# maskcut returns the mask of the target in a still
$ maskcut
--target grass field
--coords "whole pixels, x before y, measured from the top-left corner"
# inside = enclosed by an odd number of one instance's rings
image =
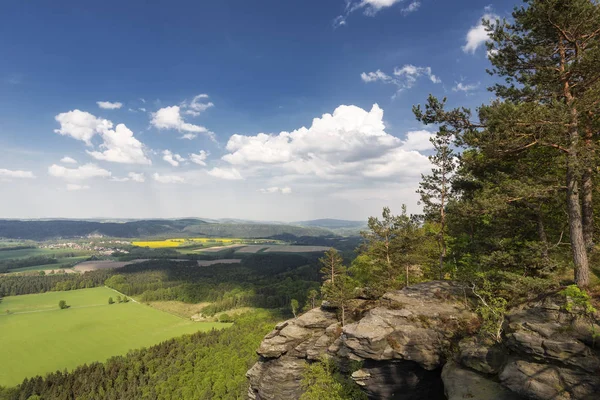
[[[0,344],[0,360],[15,360],[9,363],[0,363],[0,385],[11,386],[18,384],[25,378],[65,369],[70,370],[81,364],[96,361],[103,361],[114,355],[126,354],[129,350],[152,345],[170,338],[203,330],[227,327],[228,324],[204,322],[193,322],[132,301],[125,303],[108,305],[108,297],[115,299],[118,294],[107,287],[72,291],[5,297],[0,303]],[[70,308],[63,310],[58,309],[59,300],[65,300]],[[6,314],[6,309],[10,310],[10,314]]]
[[[0,251],[0,260],[16,259],[20,259],[35,256],[42,256],[56,254],[53,250],[49,249],[31,248],[29,249],[8,250]]]

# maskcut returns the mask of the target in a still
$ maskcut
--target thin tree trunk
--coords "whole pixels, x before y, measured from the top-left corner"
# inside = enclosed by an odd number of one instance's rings
[[[445,208],[446,186],[446,181],[445,170],[443,170],[442,187],[441,201],[440,208],[440,235],[439,242],[440,240],[441,251],[439,259],[439,279],[443,281],[443,266],[444,260],[446,256],[446,247],[444,235],[445,233]]]
[[[409,267],[408,262],[405,267],[406,277],[406,286],[409,286]]]
[[[441,224],[440,239],[439,237],[441,249],[439,260],[439,279],[443,281],[443,271],[444,261],[447,252],[444,234],[445,228],[445,213],[442,209],[441,218]]]
[[[334,255],[332,255],[331,258],[331,283],[334,284],[335,268],[335,262]]]
[[[543,216],[539,205],[536,213],[538,232],[539,240],[542,246],[541,257],[546,260],[548,259],[548,250],[549,248],[547,236],[543,220]]]
[[[582,219],[584,240],[588,251],[592,250],[594,246],[593,240],[594,232],[593,207],[593,182],[592,175],[593,173],[591,168],[586,167],[583,173],[582,180]]]
[[[593,137],[592,130],[588,125],[586,128],[585,141],[587,154],[585,159],[586,163],[582,176],[582,219],[584,239],[588,252],[592,250],[594,246],[593,240],[594,238],[593,201],[593,173],[592,164],[594,155],[594,151],[592,139]]]

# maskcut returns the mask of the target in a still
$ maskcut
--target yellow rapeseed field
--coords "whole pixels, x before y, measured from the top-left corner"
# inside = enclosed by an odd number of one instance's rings
[[[234,238],[174,238],[158,241],[135,241],[131,243],[135,246],[141,247],[158,248],[168,248],[177,247],[185,245],[189,245],[197,243],[204,244],[223,244],[242,243],[243,241],[242,239]]]

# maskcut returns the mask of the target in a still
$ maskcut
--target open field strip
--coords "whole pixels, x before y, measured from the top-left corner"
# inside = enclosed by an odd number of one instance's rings
[[[120,268],[126,265],[142,262],[148,261],[148,259],[135,259],[137,260],[125,261],[99,260],[97,261],[86,261],[78,264],[73,268],[75,271],[82,272],[93,271],[93,270],[113,268]]]
[[[78,256],[76,257],[70,257],[62,258],[58,259],[59,262],[55,264],[47,264],[10,269],[10,273],[16,273],[36,271],[45,271],[46,274],[53,270],[65,270],[73,268],[73,266],[89,258],[89,256]]]
[[[233,245],[222,246],[218,246],[207,248],[206,248],[195,250],[195,252],[212,253],[218,252],[229,249],[233,249],[237,248],[244,247],[244,245],[237,244],[233,244]]]
[[[298,245],[279,245],[275,246],[271,246],[267,248],[264,252],[272,252],[295,253],[318,252],[322,252],[327,251],[330,247],[322,246]]]
[[[57,308],[53,308],[55,309],[44,309],[28,311],[13,312],[9,310],[11,312],[10,313],[3,315],[5,314],[0,314],[0,318],[10,315],[28,314],[31,313],[50,312],[54,312],[61,311],[61,309]],[[90,305],[73,307],[69,307],[69,309],[75,309],[86,308],[104,306],[104,304],[97,304],[95,305]]]
[[[252,254],[256,253],[262,250],[267,248],[269,246],[263,245],[250,245],[237,249],[235,253],[239,253]]]
[[[198,266],[204,267],[202,266],[209,266],[219,264],[237,264],[241,263],[242,259],[222,259],[218,260],[197,260]]]
[[[92,253],[84,251],[71,249],[56,249],[34,248],[28,248],[26,249],[6,250],[0,251],[0,261],[4,260],[15,259],[22,259],[30,257],[39,256],[60,256],[66,254],[88,255]]]
[[[0,345],[0,360],[14,360],[14,362],[0,364],[0,385],[12,386],[21,382],[24,378],[64,369],[70,370],[81,364],[97,361],[104,361],[112,356],[125,354],[130,350],[149,346],[180,335],[230,326],[226,324],[207,322],[193,322],[136,302],[108,304],[108,298],[112,296],[115,301],[118,293],[109,288],[98,288],[18,296],[3,297],[0,307],[4,315],[0,316],[0,332],[2,332],[2,345]],[[70,308],[63,310],[58,309],[59,300],[65,300]],[[7,316],[5,312],[7,308],[11,312]]]

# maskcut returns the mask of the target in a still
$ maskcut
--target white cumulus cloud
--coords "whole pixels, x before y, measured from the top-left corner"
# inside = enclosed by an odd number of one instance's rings
[[[197,154],[189,154],[189,157],[190,161],[194,163],[202,166],[206,166],[206,160],[209,155],[209,153],[203,150],[202,150]]]
[[[151,164],[150,159],[146,157],[144,150],[144,145],[137,139],[133,136],[133,132],[123,124],[118,124],[115,130],[107,130],[102,133],[104,142],[99,147],[104,151],[87,151],[88,154],[97,159],[116,163],[135,164]]]
[[[365,73],[365,72],[361,73],[361,79],[366,83],[378,81],[388,82],[392,81],[392,77],[391,77],[384,73],[380,70],[376,70],[378,71]]]
[[[418,78],[424,75],[428,77],[432,83],[441,83],[441,80],[437,76],[432,73],[431,67],[417,67],[411,64],[407,64],[400,68],[396,67],[394,70],[394,75],[398,77],[402,77],[406,79],[407,87],[412,87]]]
[[[405,141],[404,139],[401,149],[406,150],[412,150],[421,151],[433,149],[433,145],[430,140],[435,134],[425,130],[420,130],[418,131],[413,131],[407,132]]]
[[[465,53],[469,53],[474,54],[477,49],[489,40],[489,35],[484,26],[482,20],[488,20],[493,22],[500,18],[499,16],[492,13],[485,13],[480,20],[478,24],[470,28],[465,38],[466,42],[462,49]]]
[[[155,181],[161,183],[181,183],[185,182],[184,178],[176,175],[163,175],[156,173],[155,172],[152,176]]]
[[[102,109],[107,109],[111,110],[115,109],[119,109],[124,105],[120,102],[98,101],[97,101],[97,105]]]
[[[183,107],[186,108],[185,114],[194,116],[194,117],[198,116],[203,112],[209,108],[214,107],[214,104],[211,102],[202,102],[199,100],[206,99],[209,97],[207,94],[200,94],[195,96],[192,101],[188,104],[183,102]]]
[[[111,176],[111,172],[91,163],[86,164],[75,168],[69,168],[55,164],[51,165],[48,169],[48,173],[52,176],[69,180],[84,180],[99,177],[107,178]]]
[[[59,114],[54,118],[61,124],[61,128],[54,131],[62,135],[67,135],[79,140],[84,141],[88,146],[92,146],[91,138],[97,134],[102,137],[103,143],[99,146],[101,151],[87,151],[88,154],[97,159],[112,162],[134,164],[151,164],[151,161],[146,157],[143,144],[133,136],[133,132],[124,124],[118,124],[114,130],[112,121],[98,118],[90,113],[77,110],[73,110],[68,112]]]
[[[420,173],[427,171],[429,160],[415,150],[426,147],[423,143],[429,137],[422,133],[409,133],[404,141],[387,133],[383,121],[383,111],[376,103],[369,112],[355,106],[340,105],[332,114],[325,114],[320,118],[315,118],[309,128],[304,127],[291,132],[282,132],[278,134],[270,134],[260,133],[254,136],[233,135],[225,148],[230,152],[221,158],[237,168],[242,168],[250,174],[281,176],[314,176],[324,179],[355,180],[366,177],[375,177],[385,179],[397,179],[403,176],[420,177]]]
[[[214,177],[226,180],[239,180],[243,179],[243,178],[239,171],[235,168],[222,168],[216,167],[206,172],[210,175]]]
[[[78,140],[84,141],[88,146],[92,145],[91,140],[94,135],[105,131],[112,128],[113,125],[111,121],[104,119],[98,118],[89,113],[77,109],[67,112],[58,114],[54,119],[61,124],[60,129],[57,129],[53,132],[63,135],[72,137]]]
[[[170,164],[175,167],[179,166],[180,163],[185,161],[185,158],[184,158],[178,154],[174,154],[169,150],[165,150],[162,153],[163,155],[162,159]]]
[[[77,161],[74,159],[68,156],[64,156],[60,161],[61,163],[72,164],[77,164]]]
[[[205,127],[185,122],[181,115],[181,108],[178,106],[168,106],[160,109],[156,112],[152,114],[151,124],[158,129],[172,129],[180,132],[195,133],[201,133],[211,135],[211,132]]]

